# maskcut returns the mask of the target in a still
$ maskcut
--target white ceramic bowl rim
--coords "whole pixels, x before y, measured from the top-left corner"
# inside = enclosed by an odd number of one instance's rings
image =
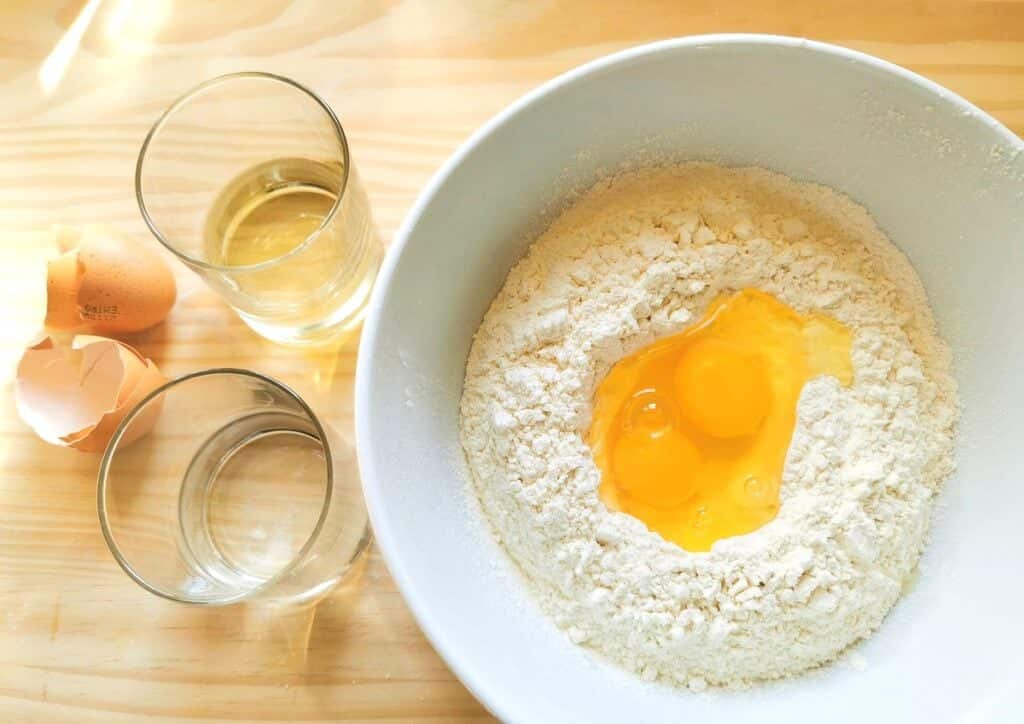
[[[390,524],[376,479],[377,473],[368,442],[368,407],[375,371],[371,366],[368,351],[374,347],[380,324],[380,310],[400,257],[418,220],[453,170],[490,134],[538,101],[583,77],[603,68],[668,50],[696,46],[759,45],[798,48],[862,64],[881,72],[895,75],[940,97],[987,124],[1011,146],[1022,146],[1020,139],[997,120],[955,93],[909,70],[867,54],[831,44],[794,37],[760,34],[707,34],[670,39],[637,46],[593,60],[560,75],[521,97],[484,124],[439,168],[419,196],[397,232],[389,248],[372,295],[359,349],[356,374],[355,414],[357,449],[367,506],[377,541],[391,574],[423,632],[463,684],[496,716],[503,720],[512,719],[514,709],[508,702],[509,692],[485,683],[484,678],[463,664],[457,641],[438,625],[430,610],[421,599],[414,577],[396,553],[396,533]]]

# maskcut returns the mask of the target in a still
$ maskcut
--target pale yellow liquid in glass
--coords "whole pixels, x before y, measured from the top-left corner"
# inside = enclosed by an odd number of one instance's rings
[[[241,266],[255,264],[282,256],[302,243],[317,230],[335,203],[336,197],[328,191],[310,185],[296,185],[282,188],[254,198],[241,208],[225,232],[220,251],[221,263],[230,266]]]
[[[227,267],[241,267],[232,278],[247,304],[234,306],[248,323],[266,336],[284,341],[305,341],[309,330],[357,316],[368,299],[381,254],[370,221],[368,205],[359,184],[349,183],[338,209],[334,210],[343,173],[342,165],[298,158],[276,159],[246,170],[224,188],[208,214],[205,233],[206,257],[212,263]]]

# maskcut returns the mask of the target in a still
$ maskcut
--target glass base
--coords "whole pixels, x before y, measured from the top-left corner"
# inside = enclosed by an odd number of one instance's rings
[[[297,346],[314,346],[328,344],[353,331],[362,323],[367,310],[373,286],[373,280],[375,275],[371,275],[361,287],[341,305],[325,318],[310,324],[298,324],[288,321],[269,320],[235,310],[244,323],[259,335],[276,343]]]

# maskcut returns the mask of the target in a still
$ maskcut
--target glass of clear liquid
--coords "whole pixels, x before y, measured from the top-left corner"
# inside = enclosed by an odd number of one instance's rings
[[[373,226],[367,198],[354,167],[343,128],[331,108],[313,92],[291,80],[266,73],[237,73],[208,80],[174,102],[152,127],[141,148],[136,167],[136,195],[143,218],[158,240],[206,281],[259,334],[278,343],[319,344],[352,329],[361,321],[383,251]]]
[[[279,605],[313,604],[343,580],[369,546],[370,534],[354,452],[293,390],[270,378],[244,369],[213,369],[180,377],[155,390],[129,413],[113,436],[103,456],[98,479],[98,511],[103,535],[118,564],[143,588],[165,598],[183,603],[215,605],[258,600]],[[136,431],[145,434],[126,445]]]

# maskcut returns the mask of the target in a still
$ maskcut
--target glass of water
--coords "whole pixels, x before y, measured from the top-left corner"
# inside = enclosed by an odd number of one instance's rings
[[[362,317],[380,261],[381,247],[372,223],[368,202],[354,167],[343,128],[330,107],[314,93],[292,80],[266,73],[237,73],[209,80],[178,99],[161,116],[144,140],[136,165],[136,196],[143,217],[156,238],[216,290],[249,326],[264,337],[281,343],[312,344],[324,342],[356,326]]]
[[[370,535],[354,452],[292,390],[272,379],[247,370],[215,369],[183,376],[158,388],[132,410],[112,437],[103,457],[98,480],[98,508],[102,531],[112,554],[129,576],[150,592],[178,602],[212,605],[258,600],[282,604],[314,603],[344,578],[369,545]],[[121,445],[135,426],[154,427],[130,444]]]

